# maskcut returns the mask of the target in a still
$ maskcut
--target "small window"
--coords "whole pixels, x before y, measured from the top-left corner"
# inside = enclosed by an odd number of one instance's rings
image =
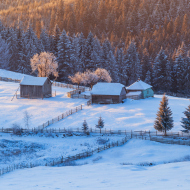
[[[149,90],[147,90],[147,94],[149,94]]]

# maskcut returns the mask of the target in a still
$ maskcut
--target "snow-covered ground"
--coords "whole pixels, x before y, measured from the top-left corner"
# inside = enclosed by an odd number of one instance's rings
[[[11,165],[18,164],[31,164],[29,163],[36,164],[45,165],[46,163],[53,162],[53,160],[61,159],[62,155],[63,157],[72,156],[84,152],[94,150],[95,148],[103,146],[100,142],[99,138],[105,141],[105,144],[119,141],[124,137],[120,136],[105,136],[93,135],[87,136],[80,134],[76,134],[72,136],[63,136],[63,134],[46,134],[30,135],[26,135],[19,137],[19,136],[1,133],[0,136],[0,169]]]
[[[55,90],[56,92],[56,97],[46,98],[42,100],[43,99],[27,99],[23,98],[19,99],[14,98],[13,102],[11,100],[16,91],[19,86],[19,83],[5,82],[0,81],[0,111],[1,115],[0,120],[0,127],[8,128],[12,127],[12,125],[16,123],[22,125],[20,126],[25,128],[24,121],[24,112],[27,111],[29,115],[32,115],[30,125],[29,127],[32,128],[36,127],[51,119],[56,117],[69,110],[87,102],[87,100],[81,99],[71,99],[67,97],[67,92],[71,91],[73,89],[65,88],[53,87],[53,95],[55,95]]]
[[[15,79],[21,80],[24,76],[28,76],[27,75],[19,73],[6,70],[2,69],[0,69],[0,77],[5,77]]]
[[[3,175],[0,180],[1,188],[15,190],[22,189],[33,190],[62,189],[77,190],[75,189],[92,190],[98,189],[107,190],[114,190],[118,189],[122,190],[129,189],[140,190],[151,189],[158,190],[163,189],[188,190],[190,185],[189,174],[190,162],[178,162],[163,164],[165,162],[182,161],[189,153],[190,147],[175,145],[164,145],[159,143],[139,140],[132,140],[122,147],[109,149],[90,158],[82,160],[83,162],[87,161],[90,163],[81,166],[53,167],[39,167],[28,169],[18,170],[8,174]],[[159,165],[147,166],[142,166],[142,163],[149,162],[153,163],[157,162]],[[127,165],[123,165],[124,162]]]
[[[105,122],[105,128],[109,130],[109,129],[118,130],[149,130],[154,131],[154,127],[153,127],[156,116],[162,96],[156,94],[154,98],[150,98],[139,100],[127,100],[122,104],[100,105],[93,104],[92,106],[86,106],[83,111],[76,115],[70,116],[67,120],[63,120],[51,126],[52,127],[59,128],[62,126],[67,126],[73,128],[80,127],[82,122],[85,118],[89,126],[90,127],[94,128],[97,123],[98,119],[101,115]],[[169,105],[173,113],[174,125],[175,126],[171,131],[179,131],[183,129],[180,122],[186,107],[190,104],[189,99],[172,97],[170,95],[169,100]]]

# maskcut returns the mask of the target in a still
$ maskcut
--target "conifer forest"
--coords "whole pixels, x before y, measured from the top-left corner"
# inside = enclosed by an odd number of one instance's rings
[[[54,54],[58,63],[58,81],[69,82],[68,76],[73,75],[77,72],[83,72],[87,70],[95,70],[100,67],[108,70],[112,78],[113,82],[119,82],[125,85],[129,85],[139,78],[152,85],[156,91],[190,94],[190,0],[65,0],[0,0],[0,68],[27,74],[31,74],[32,70],[29,62],[36,53],[49,52]]]

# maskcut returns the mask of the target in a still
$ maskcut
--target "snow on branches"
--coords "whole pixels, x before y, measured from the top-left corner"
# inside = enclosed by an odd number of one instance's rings
[[[97,71],[92,72],[89,70],[85,71],[87,72],[82,73],[78,72],[73,76],[69,76],[69,78],[72,82],[77,84],[79,88],[80,83],[81,84],[88,85],[92,88],[98,81],[102,81],[111,82],[112,80],[110,75],[106,69],[99,68],[97,69],[95,70]]]
[[[38,71],[38,76],[41,77],[49,77],[50,74],[54,75],[57,79],[58,75],[57,69],[58,67],[58,63],[56,61],[56,57],[52,54],[54,53],[45,52],[41,52],[40,55],[36,54],[33,57],[30,61],[31,61],[31,67],[33,72]]]

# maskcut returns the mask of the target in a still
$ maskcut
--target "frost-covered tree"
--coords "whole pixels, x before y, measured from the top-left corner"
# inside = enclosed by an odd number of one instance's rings
[[[61,79],[67,79],[68,74],[71,72],[70,56],[71,50],[71,43],[68,36],[67,35],[65,30],[63,30],[62,34],[60,36],[57,49],[58,49],[58,55],[57,59],[59,66],[59,75]]]
[[[100,134],[101,132],[101,130],[104,126],[104,121],[101,116],[100,116],[98,120],[98,125],[97,123],[96,128],[99,128],[100,130]]]
[[[140,61],[138,55],[139,57],[137,50],[136,45],[134,41],[131,41],[129,46],[127,50],[127,53],[125,57],[126,71],[127,69],[128,80],[126,82],[127,84],[131,84],[136,81],[140,76],[141,78],[142,71],[141,64],[140,66]]]
[[[87,133],[89,128],[87,123],[85,119],[82,125],[82,129],[84,133]]]
[[[96,75],[98,74],[94,74],[96,73],[89,71],[91,70],[86,70],[88,71],[84,72],[83,78],[84,78],[83,82],[85,85],[89,85],[92,90],[92,88],[98,81],[99,79],[100,78]]]
[[[187,109],[186,107],[186,111],[184,112],[183,112],[185,116],[186,117],[183,117],[181,121],[182,125],[183,128],[189,131],[190,129],[190,104]]]
[[[35,54],[31,60],[31,67],[33,72],[38,71],[38,76],[41,77],[48,77],[52,74],[53,76],[57,78],[58,76],[57,67],[58,69],[58,64],[56,60],[56,57],[52,54],[54,53],[45,52],[40,53],[40,55],[36,54]]]
[[[164,132],[165,136],[166,134],[166,132],[170,130],[174,127],[173,123],[172,112],[169,106],[168,105],[168,98],[164,95],[161,102],[160,103],[159,112],[158,110],[157,117],[154,124],[154,128],[159,131]]]
[[[9,56],[10,56],[9,52],[8,45],[5,41],[5,40],[2,39],[1,34],[0,37],[0,68],[4,69],[8,69],[9,63]]]
[[[84,78],[84,74],[80,72],[78,72],[73,76],[69,76],[69,78],[72,82],[77,84],[78,86],[79,89],[79,85],[82,83],[83,83]]]
[[[97,69],[96,69],[95,73],[98,77],[100,82],[101,81],[105,81],[110,83],[112,81],[111,77],[109,73],[106,69],[99,68]]]

